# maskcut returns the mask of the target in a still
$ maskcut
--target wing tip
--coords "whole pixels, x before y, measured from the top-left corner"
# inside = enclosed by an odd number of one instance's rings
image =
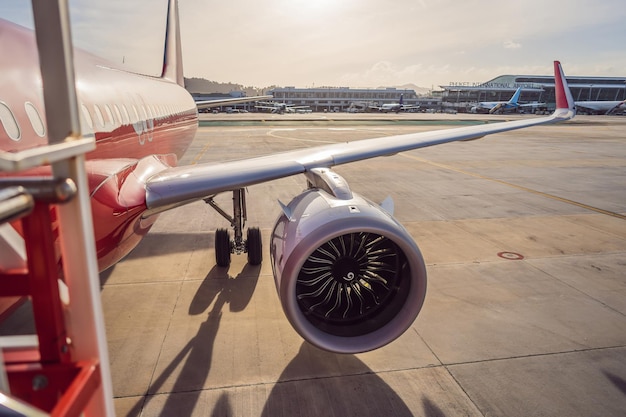
[[[574,101],[561,65],[560,61],[556,60],[554,62],[555,90],[556,106],[557,109],[565,109],[573,111],[575,107]]]

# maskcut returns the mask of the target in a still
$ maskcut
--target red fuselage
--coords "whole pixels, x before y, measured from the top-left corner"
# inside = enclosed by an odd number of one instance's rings
[[[147,177],[169,166],[175,165],[194,138],[197,128],[197,110],[193,99],[183,87],[167,79],[139,75],[114,68],[113,64],[80,50],[74,50],[76,82],[82,133],[96,137],[96,149],[87,155],[87,166],[99,266],[104,269],[112,265],[132,250],[154,222],[155,216],[142,220],[142,214],[146,211],[144,182]],[[36,41],[32,31],[0,19],[0,66],[2,73],[0,80],[0,149],[11,153],[48,144],[43,99],[43,88],[40,74]],[[48,167],[25,172],[0,175],[50,175]]]

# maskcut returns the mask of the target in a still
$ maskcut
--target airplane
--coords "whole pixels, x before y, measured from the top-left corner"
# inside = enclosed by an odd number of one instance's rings
[[[232,254],[247,254],[249,264],[257,265],[263,262],[261,234],[257,227],[248,227],[245,235],[245,187],[289,176],[304,175],[309,187],[286,204],[279,203],[281,213],[270,234],[269,253],[278,296],[286,317],[298,333],[311,344],[331,352],[356,353],[374,350],[395,340],[409,328],[421,310],[426,294],[426,266],[420,250],[408,232],[393,216],[393,202],[389,199],[377,205],[351,189],[347,181],[331,169],[335,166],[451,142],[475,140],[491,134],[569,120],[575,116],[574,103],[559,61],[554,62],[557,108],[551,116],[368,139],[312,147],[234,161],[176,166],[193,140],[198,128],[198,110],[191,96],[184,88],[177,0],[169,0],[163,72],[159,78],[130,73],[79,49],[74,50],[78,108],[84,133],[95,137],[96,149],[88,153],[86,163],[99,269],[104,271],[125,257],[147,234],[161,212],[202,199],[229,219],[235,236],[223,227],[215,231],[215,254],[217,266],[229,266]],[[48,143],[37,48],[33,32],[0,18],[0,67],[4,76],[0,83],[0,152],[26,151]],[[20,222],[10,222],[0,227],[0,272],[9,268],[8,262],[20,254]],[[44,166],[15,174],[0,173],[0,181],[15,181],[26,176],[50,176],[50,169]],[[233,194],[233,213],[231,217],[215,203],[212,197],[225,191]]]
[[[609,114],[614,111],[620,108],[626,104],[626,99],[621,101],[576,101],[575,104],[578,109],[582,112],[589,112],[596,113]]]
[[[287,113],[304,113],[311,112],[310,106],[297,106],[285,103],[273,102],[258,102],[260,103],[254,107],[262,111],[268,111],[272,113],[282,114]]]
[[[493,114],[500,112],[516,110],[523,107],[540,107],[545,106],[545,103],[532,103],[522,104],[518,103],[519,98],[521,94],[522,87],[518,87],[512,97],[507,101],[480,102],[469,110],[473,113],[486,112]]]
[[[233,98],[229,98],[206,100],[199,100],[195,102],[196,105],[199,110],[224,106],[236,104],[248,103],[249,102],[263,100],[271,99],[274,97],[271,95],[260,95],[262,96],[239,97]]]
[[[372,102],[364,101],[352,101],[346,110],[346,112],[351,113],[359,113],[369,111],[373,106]]]
[[[371,106],[368,108],[380,111],[385,113],[390,112],[395,112],[397,113],[401,111],[416,110],[421,106],[409,105],[404,104],[404,95],[401,93],[399,103],[386,103],[381,106]]]

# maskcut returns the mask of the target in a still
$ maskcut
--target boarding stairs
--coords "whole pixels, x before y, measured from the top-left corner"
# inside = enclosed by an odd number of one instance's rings
[[[0,415],[21,416],[114,416],[108,356],[100,294],[100,288],[84,155],[95,147],[94,138],[81,136],[75,87],[67,2],[63,0],[32,0],[44,92],[49,145],[19,152],[0,152],[0,171],[11,175],[0,179],[0,239],[3,243],[0,276],[0,297],[15,305],[17,300],[29,300],[22,308],[31,305],[36,335],[9,335],[0,337]],[[50,165],[51,177],[35,178],[20,175],[29,169]],[[12,226],[22,230],[19,235]]]

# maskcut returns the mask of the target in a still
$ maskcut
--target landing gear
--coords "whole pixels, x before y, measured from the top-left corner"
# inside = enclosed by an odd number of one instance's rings
[[[215,252],[216,262],[218,266],[222,267],[226,267],[230,265],[231,259],[231,249],[230,234],[227,229],[220,228],[216,230],[215,237]]]
[[[251,265],[258,265],[262,263],[262,242],[260,229],[255,227],[253,228],[249,228],[247,234],[246,248],[248,253],[248,263]]]
[[[225,267],[230,266],[231,254],[241,254],[245,252],[248,254],[248,263],[252,265],[258,265],[262,263],[262,243],[260,230],[256,227],[248,228],[247,233],[246,240],[243,239],[243,231],[247,217],[246,212],[245,193],[245,189],[238,189],[233,191],[233,215],[232,217],[221,208],[213,199],[215,196],[208,197],[204,201],[230,222],[234,232],[234,239],[231,240],[229,231],[223,228],[217,229],[215,236],[215,250],[216,262],[218,266]]]

